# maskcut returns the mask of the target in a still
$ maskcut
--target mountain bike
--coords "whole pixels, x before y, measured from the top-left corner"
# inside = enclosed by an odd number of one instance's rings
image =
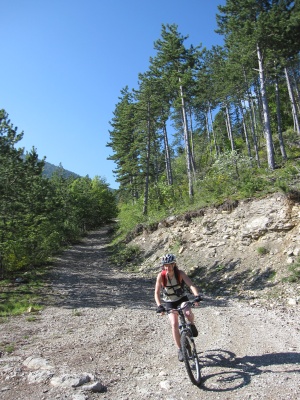
[[[192,331],[189,324],[187,323],[185,318],[184,309],[194,306],[195,302],[191,301],[187,301],[183,306],[179,306],[176,310],[170,310],[166,313],[174,312],[178,312],[180,325],[179,323],[181,349],[183,354],[184,362],[188,375],[191,381],[194,385],[199,386],[201,382],[201,371],[200,364],[198,356]]]

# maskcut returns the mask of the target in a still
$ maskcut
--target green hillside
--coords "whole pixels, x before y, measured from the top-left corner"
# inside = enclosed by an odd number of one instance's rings
[[[75,178],[79,178],[80,176],[80,175],[65,169],[61,166],[57,166],[48,162],[45,161],[45,164],[43,170],[43,176],[48,177],[46,178],[51,178],[54,173],[60,171],[65,178],[73,177]]]

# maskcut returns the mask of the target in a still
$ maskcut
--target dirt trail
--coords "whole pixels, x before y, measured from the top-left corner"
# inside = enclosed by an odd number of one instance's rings
[[[5,343],[14,343],[15,349],[12,354],[2,353],[0,359],[0,398],[4,400],[83,399],[139,400],[144,399],[181,400],[252,399],[299,399],[300,346],[299,307],[275,309],[258,308],[245,302],[232,301],[227,298],[207,298],[195,312],[199,335],[196,342],[202,364],[203,383],[200,388],[193,386],[188,379],[183,363],[178,362],[167,317],[157,317],[153,299],[154,279],[144,278],[136,274],[123,273],[118,270],[111,270],[108,260],[109,250],[107,228],[92,233],[80,244],[66,250],[56,262],[50,277],[44,302],[49,305],[32,320],[26,315],[11,319],[0,325],[0,342]],[[81,387],[75,388],[52,385],[48,376],[43,380],[37,369],[32,371],[22,363],[29,357],[38,357],[47,361],[52,377],[90,373],[106,387],[102,393],[83,392]]]

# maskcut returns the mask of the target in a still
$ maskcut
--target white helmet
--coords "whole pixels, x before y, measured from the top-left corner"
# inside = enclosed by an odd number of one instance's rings
[[[176,262],[176,256],[173,254],[166,254],[166,255],[162,257],[161,262],[162,265],[174,263]]]

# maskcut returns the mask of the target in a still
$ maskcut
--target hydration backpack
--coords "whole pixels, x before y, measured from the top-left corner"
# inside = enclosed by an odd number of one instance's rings
[[[179,270],[177,266],[174,266],[174,275],[176,280],[182,289],[184,285],[184,282],[180,275],[180,274]],[[167,272],[166,270],[162,270],[161,274],[162,280],[162,285],[164,289],[167,285]]]

